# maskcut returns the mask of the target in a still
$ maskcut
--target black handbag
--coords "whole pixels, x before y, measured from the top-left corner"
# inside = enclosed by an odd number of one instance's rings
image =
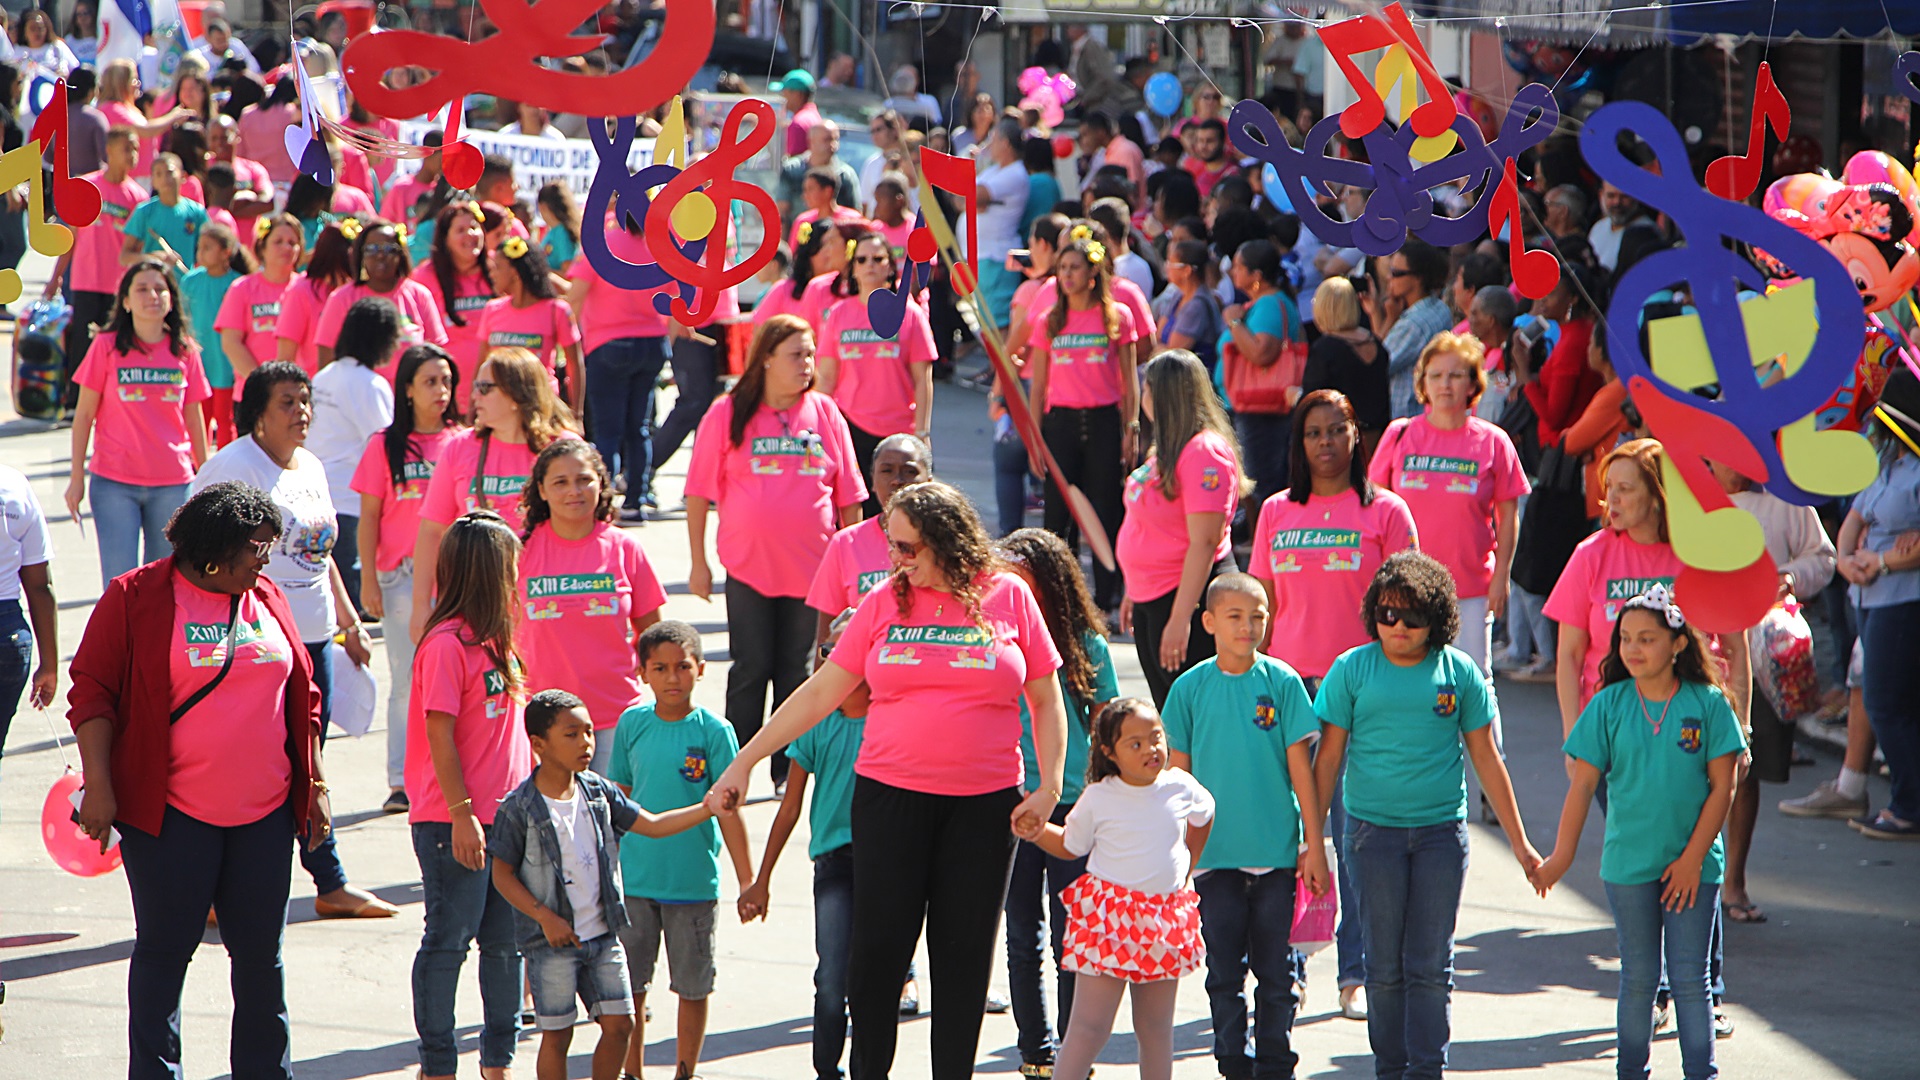
[[[1536,481],[1533,489],[1536,494],[1543,490],[1584,495],[1584,481],[1585,471],[1583,458],[1567,453],[1561,444],[1556,444],[1541,450],[1536,471]]]
[[[1584,470],[1580,458],[1567,453],[1559,443],[1542,450],[1536,482],[1522,516],[1511,573],[1514,583],[1539,596],[1549,595],[1578,544],[1591,533],[1584,490]]]

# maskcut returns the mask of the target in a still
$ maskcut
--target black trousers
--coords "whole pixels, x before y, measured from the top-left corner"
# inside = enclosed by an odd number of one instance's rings
[[[878,445],[886,437],[868,432],[849,420],[848,426],[858,466],[868,491],[867,498],[862,505],[863,517],[876,517],[882,509],[874,493],[873,464]]]
[[[1214,639],[1202,623],[1205,607],[1203,589],[1200,600],[1191,613],[1191,626],[1184,663],[1179,669],[1170,671],[1161,667],[1159,660],[1161,640],[1178,591],[1177,587],[1162,596],[1134,603],[1132,621],[1137,655],[1156,708],[1164,708],[1172,684],[1184,671],[1216,654]],[[1237,570],[1237,565],[1231,552],[1209,571],[1208,582],[1219,575]]]
[[[731,664],[726,695],[726,714],[742,746],[759,731],[771,709],[776,708],[807,678],[809,653],[815,637],[817,614],[799,597],[766,597],[739,580],[729,576],[725,585]],[[776,784],[785,781],[789,761],[782,749],[771,758],[772,778]],[[769,683],[773,691],[772,704],[766,700]]]
[[[1117,404],[1092,408],[1051,407],[1042,417],[1041,430],[1044,441],[1055,458],[1067,483],[1079,487],[1089,500],[1111,543],[1117,540],[1122,520],[1125,464],[1122,460],[1122,431],[1120,410]],[[1045,527],[1065,539],[1070,547],[1077,547],[1079,536],[1065,497],[1048,475],[1043,519]],[[1093,566],[1093,596],[1100,609],[1110,611],[1118,607],[1122,597],[1122,577],[1116,570],[1108,570],[1096,560]]]
[[[68,404],[70,408],[77,403],[78,385],[73,379],[91,344],[93,336],[92,325],[105,323],[110,315],[114,301],[114,293],[71,290],[69,297],[72,313],[65,335],[65,365],[68,376]]]
[[[851,811],[854,858],[853,939],[849,977],[849,1004],[852,1023],[851,1080],[886,1080],[893,1063],[897,1038],[899,994],[924,922],[927,933],[933,1004],[931,1039],[932,1080],[965,1080],[973,1075],[999,920],[1005,902],[1016,841],[1010,829],[1010,815],[1023,796],[1013,787],[978,796],[942,796],[913,791],[857,776]]]

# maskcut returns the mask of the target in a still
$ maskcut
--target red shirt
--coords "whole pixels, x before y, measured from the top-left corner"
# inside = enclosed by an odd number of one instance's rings
[[[1542,446],[1558,444],[1565,430],[1582,415],[1590,401],[1603,384],[1602,377],[1588,366],[1587,359],[1592,329],[1592,320],[1580,319],[1563,322],[1559,340],[1533,382],[1528,383],[1523,390],[1539,417],[1538,428]]]

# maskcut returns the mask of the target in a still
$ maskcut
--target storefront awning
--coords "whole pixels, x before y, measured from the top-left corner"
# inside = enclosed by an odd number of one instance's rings
[[[1219,17],[1252,14],[1252,0],[1009,0],[998,9],[1007,23],[1100,22],[1103,18],[1180,17],[1197,15]]]
[[[1578,0],[1412,0],[1405,5],[1416,20],[1427,20],[1508,38],[1533,39],[1617,48],[1647,45],[1665,41],[1684,46],[1712,37],[1830,40],[1839,38],[1920,37],[1920,4],[1912,0],[1810,0]],[[1371,7],[1355,0],[1338,0],[1334,9]]]

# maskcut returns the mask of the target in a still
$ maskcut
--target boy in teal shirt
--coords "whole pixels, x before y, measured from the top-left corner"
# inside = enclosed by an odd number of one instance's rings
[[[1214,637],[1217,655],[1188,670],[1172,684],[1163,714],[1173,766],[1188,771],[1215,796],[1217,808],[1212,833],[1195,870],[1208,972],[1206,981],[1214,1033],[1214,1053],[1221,1075],[1229,1080],[1292,1076],[1298,1059],[1289,1042],[1297,1001],[1293,990],[1295,967],[1290,941],[1298,873],[1317,894],[1327,889],[1328,873],[1308,742],[1319,729],[1301,677],[1284,662],[1258,652],[1269,618],[1264,588],[1256,578],[1237,572],[1220,575],[1208,586],[1203,624]],[[1244,983],[1249,967],[1257,981],[1253,1031],[1249,1033]]]
[[[216,446],[224,446],[236,437],[232,425],[232,405],[236,374],[225,352],[220,335],[214,324],[228,290],[242,275],[242,270],[234,265],[236,258],[246,259],[234,234],[223,225],[211,225],[199,235],[195,266],[181,278],[180,289],[193,339],[200,347],[202,365],[213,393],[208,414]]]
[[[199,230],[209,219],[204,205],[181,196],[182,166],[177,154],[160,153],[151,165],[153,197],[134,208],[122,230],[125,240],[121,256],[121,266],[130,266],[149,256],[168,264],[177,278],[185,273],[197,251]]]
[[[677,1076],[690,1076],[696,1071],[703,1044],[714,976],[714,918],[719,896],[720,852],[723,837],[742,892],[752,886],[753,876],[745,828],[738,815],[729,815],[674,836],[656,839],[630,834],[622,838],[620,858],[628,923],[620,932],[633,977],[635,1028],[624,1069],[643,1075],[645,999],[664,936],[672,988],[679,998]],[[705,670],[699,632],[684,622],[666,621],[647,628],[636,645],[644,680],[656,701],[625,710],[616,729],[608,776],[646,810],[657,813],[700,801],[739,751],[735,735],[729,722],[691,701],[692,689]]]

